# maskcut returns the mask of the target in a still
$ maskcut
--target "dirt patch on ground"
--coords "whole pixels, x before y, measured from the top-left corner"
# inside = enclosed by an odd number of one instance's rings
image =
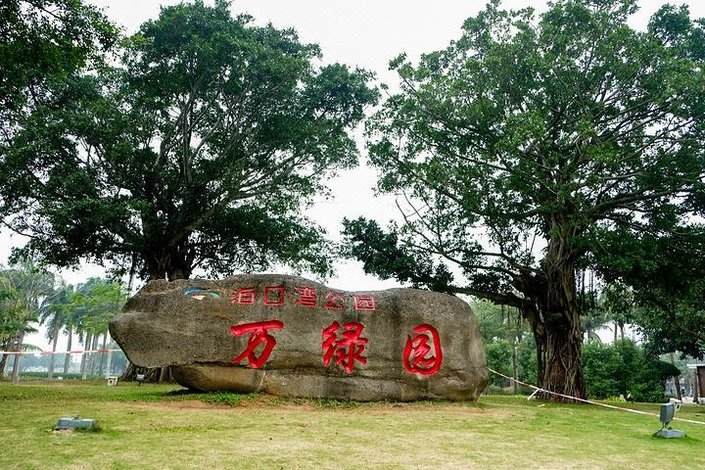
[[[227,405],[208,403],[197,400],[181,400],[179,401],[167,401],[145,402],[134,402],[130,403],[130,406],[140,409],[149,409],[172,410],[201,409],[205,410],[214,409],[230,409],[231,407]]]
[[[471,414],[476,415],[507,416],[513,414],[509,410],[477,404],[427,401],[419,402],[351,402],[321,399],[287,398],[261,394],[244,397],[233,403],[219,403],[209,399],[207,395],[200,397],[187,398],[149,402],[135,402],[134,406],[145,409],[162,409],[177,410],[190,409],[194,410],[247,409],[255,409],[298,411],[328,411],[333,410],[345,412],[367,413],[371,414],[408,413],[430,411],[437,413],[464,415]]]

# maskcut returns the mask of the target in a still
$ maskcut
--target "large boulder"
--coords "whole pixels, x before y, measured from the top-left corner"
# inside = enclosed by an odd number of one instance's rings
[[[475,400],[487,385],[488,375],[484,350],[474,315],[469,306],[460,299],[439,293],[410,289],[393,289],[382,291],[349,292],[331,288],[300,277],[277,275],[240,275],[220,281],[197,280],[159,281],[150,282],[128,301],[122,313],[110,322],[110,332],[133,364],[143,367],[170,367],[177,382],[189,388],[206,391],[227,390],[242,392],[260,391],[283,396],[318,397],[359,400],[417,400],[426,399]]]

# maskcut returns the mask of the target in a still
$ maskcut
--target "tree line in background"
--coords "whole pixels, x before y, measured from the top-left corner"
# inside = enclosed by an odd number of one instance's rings
[[[705,204],[705,88],[705,31],[702,21],[691,19],[687,8],[665,5],[652,16],[646,31],[636,31],[626,23],[638,8],[635,0],[558,0],[539,16],[530,8],[505,12],[495,0],[465,22],[457,41],[412,63],[403,54],[389,64],[399,75],[400,91],[390,92],[367,122],[367,145],[371,162],[380,172],[378,190],[396,195],[403,222],[386,227],[365,218],[344,221],[345,245],[336,247],[305,214],[314,197],[327,194],[326,181],[357,162],[358,150],[350,133],[380,97],[371,72],[339,64],[323,65],[318,45],[301,43],[294,30],[255,25],[248,15],[231,16],[229,2],[218,0],[210,7],[199,0],[163,8],[158,18],[145,22],[136,34],[125,37],[96,9],[76,0],[17,0],[0,5],[0,70],[0,211],[4,225],[30,239],[16,254],[58,266],[73,266],[84,260],[110,264],[115,272],[145,279],[186,279],[198,268],[217,276],[284,265],[327,276],[336,257],[345,256],[361,260],[367,273],[454,295],[465,294],[516,310],[529,331],[519,342],[533,342],[536,382],[545,389],[578,397],[588,395],[581,361],[584,325],[594,320],[601,295],[622,315],[617,324],[637,323],[655,347],[701,356],[705,348],[703,297],[705,230],[700,222]],[[586,290],[585,272],[598,279]]]
[[[9,268],[0,270],[0,351],[18,352],[37,348],[23,344],[26,334],[36,332],[35,326],[44,326],[48,340],[52,346],[52,352],[56,352],[59,339],[62,334],[67,336],[67,351],[72,351],[75,339],[87,350],[105,349],[109,347],[108,321],[121,310],[127,298],[127,290],[119,283],[94,277],[76,286],[68,285],[48,270],[28,260],[23,260]],[[102,353],[96,361],[96,354],[82,354],[81,358],[80,373],[84,379],[96,371],[104,369],[106,357]],[[64,354],[63,364],[56,364],[57,354],[52,354],[45,360],[48,378],[52,379],[59,368],[64,376],[69,373],[71,354]],[[3,377],[8,360],[12,358],[13,382],[18,381],[20,354],[3,354],[0,360],[0,378]]]
[[[612,399],[617,398],[648,402],[658,402],[666,399],[666,381],[674,378],[674,396],[681,398],[678,377],[684,372],[673,363],[660,360],[658,351],[649,337],[639,343],[624,335],[623,311],[612,316],[604,312],[591,315],[589,322],[585,317],[582,325],[583,341],[581,360],[585,373],[587,396],[593,399]],[[516,309],[499,307],[487,301],[478,301],[471,304],[477,316],[481,334],[485,343],[488,366],[506,376],[527,384],[537,384],[536,346],[528,324]],[[490,386],[502,390],[510,389],[514,393],[532,393],[533,389],[521,386],[517,383],[497,375],[490,375]],[[613,342],[603,342],[596,332],[601,330],[611,330],[615,333]]]

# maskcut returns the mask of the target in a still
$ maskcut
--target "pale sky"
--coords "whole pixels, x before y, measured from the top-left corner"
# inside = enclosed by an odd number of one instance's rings
[[[270,22],[277,28],[293,27],[297,31],[302,42],[320,44],[324,62],[339,62],[375,71],[379,80],[393,86],[396,77],[387,70],[388,61],[404,51],[412,61],[422,53],[440,49],[459,36],[461,25],[466,18],[474,15],[484,7],[485,1],[412,0],[235,0],[232,7],[235,13],[250,13],[258,24]],[[385,223],[396,216],[396,209],[390,197],[376,198],[371,190],[376,180],[374,171],[363,167],[346,172],[331,183],[335,199],[317,204],[310,212],[311,217],[326,229],[331,237],[338,237],[343,217],[354,218],[362,215]],[[160,7],[180,3],[172,0],[89,0],[88,2],[103,8],[106,14],[129,33],[135,32],[141,23],[158,15]],[[389,288],[397,284],[392,281],[382,281],[364,274],[358,262],[338,262],[336,276],[326,282],[330,286],[346,290],[368,290]],[[649,16],[666,2],[661,0],[639,0],[641,10],[631,23],[634,28],[643,29]],[[81,282],[91,275],[100,275],[100,268],[87,266],[76,272],[61,272],[62,276],[72,283]],[[0,236],[0,263],[6,266],[10,246],[23,243],[20,239],[3,232]],[[545,8],[546,1],[506,0],[502,4],[503,8],[514,9],[530,6],[541,12]],[[689,5],[692,17],[705,17],[705,2],[691,1],[671,3]],[[360,145],[364,161],[365,149]]]

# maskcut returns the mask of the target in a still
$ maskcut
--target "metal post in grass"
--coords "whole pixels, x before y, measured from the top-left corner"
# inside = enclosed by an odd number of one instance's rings
[[[671,421],[675,418],[675,414],[680,408],[681,402],[678,400],[673,400],[666,404],[662,404],[660,408],[660,414],[659,418],[663,427],[652,436],[657,437],[670,439],[671,438],[684,438],[685,434],[683,431],[672,429],[669,425]]]

